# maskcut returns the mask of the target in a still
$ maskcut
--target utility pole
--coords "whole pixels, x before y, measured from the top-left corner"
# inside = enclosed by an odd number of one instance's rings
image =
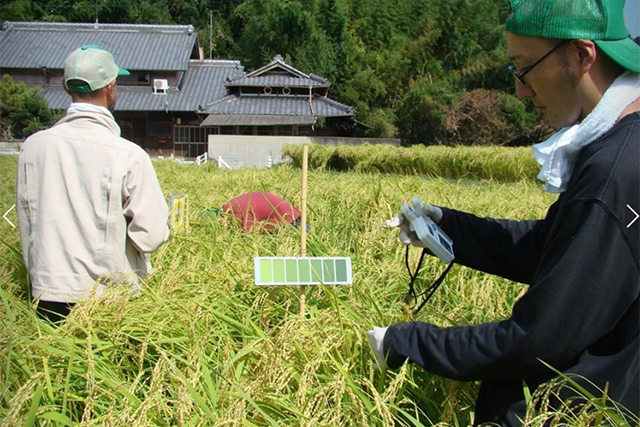
[[[209,59],[212,59],[212,45],[213,21],[213,17],[212,10],[210,10],[210,24],[209,51]]]

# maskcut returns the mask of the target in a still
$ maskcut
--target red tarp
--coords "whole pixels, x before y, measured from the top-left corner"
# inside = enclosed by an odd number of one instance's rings
[[[221,207],[228,214],[233,215],[238,221],[238,225],[246,232],[271,232],[275,230],[276,226],[281,226],[285,224],[291,224],[299,218],[301,214],[299,210],[280,197],[270,193],[257,191],[243,194],[234,198]]]

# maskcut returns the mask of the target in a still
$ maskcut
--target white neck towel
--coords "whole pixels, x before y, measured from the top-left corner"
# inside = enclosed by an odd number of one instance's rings
[[[542,168],[537,178],[545,182],[545,190],[552,193],[560,193],[565,192],[580,150],[603,135],[612,128],[625,108],[640,97],[640,74],[626,71],[613,82],[594,109],[582,122],[570,127],[563,128],[546,140],[532,147],[533,154]]]
[[[87,103],[72,103],[67,110],[67,115],[79,112],[91,112],[105,114],[113,120],[115,120],[111,112],[107,108],[100,106]]]

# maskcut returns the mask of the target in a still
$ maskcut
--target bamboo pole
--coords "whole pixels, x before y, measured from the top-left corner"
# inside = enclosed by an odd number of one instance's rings
[[[302,173],[301,196],[301,217],[300,224],[301,236],[300,257],[306,257],[307,213],[306,200],[307,202],[307,181],[308,159],[308,144],[303,144],[302,165]],[[302,285],[300,287],[300,312],[301,316],[305,316],[306,286]]]

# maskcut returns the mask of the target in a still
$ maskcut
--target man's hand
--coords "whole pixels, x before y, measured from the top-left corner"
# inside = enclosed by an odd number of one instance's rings
[[[383,328],[374,326],[371,330],[367,331],[367,335],[370,347],[374,353],[377,362],[373,366],[374,369],[377,370],[386,368],[385,357],[383,350],[383,343],[384,337],[388,328],[386,327]]]
[[[410,228],[410,222],[405,219],[404,215],[400,214],[399,215],[386,221],[383,225],[384,228],[400,228],[398,236],[401,243],[407,245],[411,244],[411,245],[419,247],[425,247],[425,245],[420,241],[415,233]],[[424,205],[422,214],[431,218],[435,223],[439,225],[443,217],[443,213],[441,209],[435,206],[429,205]]]

